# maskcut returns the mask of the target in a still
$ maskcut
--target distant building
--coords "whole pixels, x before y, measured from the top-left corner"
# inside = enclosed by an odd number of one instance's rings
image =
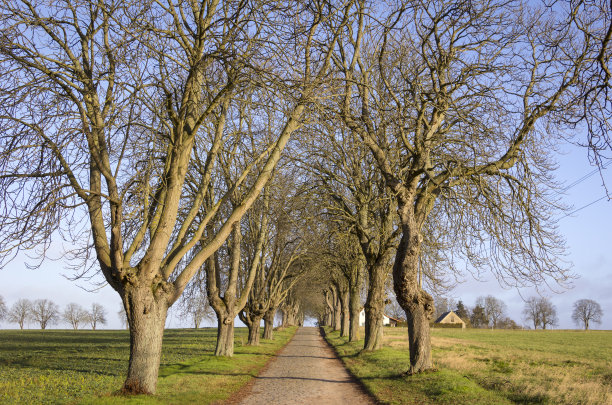
[[[437,324],[461,324],[462,329],[466,327],[465,322],[453,311],[448,311],[446,312],[445,312],[441,315],[435,320],[434,325]]]
[[[390,326],[394,327],[398,325],[396,324],[401,321],[383,314],[383,325],[386,326]],[[365,311],[366,310],[362,309],[359,315],[359,326],[365,326]]]

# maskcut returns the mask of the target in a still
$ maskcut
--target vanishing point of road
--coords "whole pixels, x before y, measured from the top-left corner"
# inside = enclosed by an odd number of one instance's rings
[[[320,335],[318,328],[310,327],[300,327],[291,341],[256,379],[249,392],[245,392],[240,404],[244,405],[315,404],[331,404],[335,405],[348,404],[352,405],[371,404],[375,403],[352,378],[341,362]]]

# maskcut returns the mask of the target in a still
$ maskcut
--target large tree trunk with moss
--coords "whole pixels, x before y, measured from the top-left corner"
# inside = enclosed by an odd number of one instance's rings
[[[431,349],[430,330],[429,323],[433,318],[435,311],[433,298],[420,287],[418,280],[418,263],[420,248],[419,234],[413,230],[417,227],[413,226],[403,226],[403,234],[397,250],[393,271],[394,288],[398,302],[406,313],[409,339],[410,357],[410,368],[407,373],[418,373],[433,368]]]
[[[383,331],[383,318],[385,302],[385,284],[387,276],[387,264],[378,262],[371,266],[368,272],[369,279],[367,299],[365,305],[365,330],[364,351],[370,351],[377,350],[382,347]]]
[[[269,340],[273,339],[273,325],[275,316],[277,309],[278,308],[271,308],[267,310],[264,316],[264,328],[263,339],[267,339]]]
[[[129,285],[125,287],[124,304],[129,325],[130,337],[130,356],[127,377],[121,391],[128,394],[152,394],[156,391],[163,336],[168,306],[166,294],[161,291],[154,291],[150,284],[142,286]]]

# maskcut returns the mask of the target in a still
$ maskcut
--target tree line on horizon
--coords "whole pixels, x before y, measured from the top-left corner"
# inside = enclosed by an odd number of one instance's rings
[[[37,299],[32,301],[27,299],[20,299],[15,302],[8,308],[2,296],[0,296],[0,321],[5,319],[9,322],[16,323],[22,331],[29,322],[37,323],[42,330],[61,321],[69,325],[76,331],[80,326],[89,325],[92,330],[96,330],[98,326],[107,324],[106,310],[100,303],[92,303],[90,311],[76,303],[68,303],[61,312],[59,306],[49,299]]]

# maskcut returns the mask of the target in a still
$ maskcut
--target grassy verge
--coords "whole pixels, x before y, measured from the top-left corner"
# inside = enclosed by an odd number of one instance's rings
[[[66,403],[109,404],[125,403],[136,404],[199,403],[206,404],[225,399],[253,378],[274,354],[288,342],[295,332],[295,327],[275,332],[275,339],[271,341],[262,340],[259,347],[245,346],[247,332],[245,328],[236,328],[235,356],[231,358],[217,358],[212,355],[216,337],[216,328],[201,329],[167,330],[164,339],[157,394],[152,397],[137,396],[128,398],[115,395],[115,391],[120,388],[126,373],[129,354],[129,335],[127,331],[74,331],[58,330],[36,331],[0,331],[0,404],[33,404]]]
[[[328,331],[328,340],[335,348],[347,366],[382,403],[397,404],[611,404],[612,398],[612,332],[606,331],[581,332],[577,331],[537,331],[465,330],[441,329],[432,331],[433,357],[438,371],[421,375],[402,377],[402,373],[408,368],[409,358],[406,330],[402,328],[386,328],[383,349],[372,353],[360,353],[363,342],[348,343],[346,338],[340,338],[338,332]]]

